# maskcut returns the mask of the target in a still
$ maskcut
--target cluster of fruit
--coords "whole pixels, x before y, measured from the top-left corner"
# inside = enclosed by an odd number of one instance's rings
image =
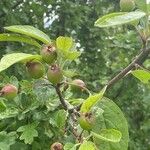
[[[41,50],[41,54],[43,62],[44,62],[49,65],[47,72],[47,78],[53,85],[57,85],[59,83],[63,80],[63,72],[62,68],[60,68],[59,64],[55,63],[57,62],[57,52],[56,47],[52,44],[48,44],[50,45],[44,45]],[[45,74],[45,66],[40,61],[36,60],[31,60],[26,63],[26,69],[31,78],[38,79],[44,76]],[[11,99],[15,98],[18,92],[18,90],[14,85],[8,84],[2,88],[0,92],[0,96],[2,96],[6,98],[7,99]],[[84,90],[85,86],[85,84],[82,80],[78,79],[75,79],[70,83],[72,91],[76,91],[76,92]]]
[[[41,51],[41,54],[43,61],[49,65],[51,66],[48,68],[47,75],[48,80],[53,84],[56,84],[62,81],[63,77],[63,73],[61,69],[58,64],[55,63],[57,59],[57,54],[56,47],[54,45],[50,44],[51,45],[44,45]],[[30,76],[35,79],[38,79],[44,76],[45,72],[45,69],[43,65],[40,61],[34,60],[33,61],[27,62],[26,65],[27,70]]]
[[[55,46],[53,45],[45,45],[41,50],[41,55],[44,62],[49,65],[49,67],[47,73],[47,78],[53,85],[57,85],[58,83],[62,82],[63,78],[63,71],[56,62],[57,62],[57,51]],[[31,78],[38,79],[44,76],[45,74],[45,66],[40,61],[36,60],[31,60],[26,63],[26,67],[27,71]],[[7,84],[2,88],[0,92],[0,96],[1,96],[9,100],[13,99],[17,96],[18,92],[18,88],[11,84]],[[89,131],[92,127],[93,117],[90,116],[93,116],[89,113],[85,113],[84,115],[83,113],[79,119],[79,122],[82,128]],[[71,90],[75,92],[83,91],[86,87],[85,83],[82,80],[78,79],[74,79],[70,84]],[[57,142],[56,142],[51,145],[51,149],[54,150],[61,150],[63,149],[63,145],[61,143]],[[68,87],[68,84],[65,84],[63,85]]]

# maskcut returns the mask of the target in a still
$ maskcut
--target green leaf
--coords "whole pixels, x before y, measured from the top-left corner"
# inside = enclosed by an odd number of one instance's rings
[[[70,70],[72,69],[68,70],[63,70],[63,75],[69,78],[73,77],[77,75],[78,75],[75,70]]]
[[[84,100],[85,99],[79,98],[71,98],[73,99],[69,98],[68,100],[72,105],[76,105],[81,104]]]
[[[120,131],[113,129],[103,129],[99,132],[101,133],[99,134],[92,132],[92,135],[95,137],[105,141],[116,142],[120,142],[122,135]]]
[[[18,78],[12,75],[9,80],[11,81],[9,82],[18,88],[19,88],[19,83]]]
[[[0,112],[2,112],[6,110],[6,106],[4,102],[2,101],[0,101]]]
[[[71,60],[71,61],[76,59],[77,58],[81,55],[81,53],[75,50],[72,50],[73,48],[74,43],[72,38],[60,36],[60,38],[59,36],[56,40],[56,43],[58,51],[62,58],[63,57],[65,59]]]
[[[0,62],[0,72],[6,69],[14,64],[19,62],[22,61],[27,61],[36,59],[41,60],[42,59],[40,55],[34,55],[23,53],[11,53],[13,54],[8,54],[3,56]]]
[[[67,116],[67,114],[65,110],[61,110],[57,111],[55,115],[55,119],[57,126],[57,127],[62,128],[64,127],[66,122]]]
[[[79,148],[79,150],[96,150],[96,147],[94,143],[90,141],[87,141],[83,142]]]
[[[21,142],[16,142],[11,146],[11,150],[28,150],[28,145],[25,144]]]
[[[10,34],[6,33],[4,34],[0,34],[0,41],[12,41],[21,42],[36,46],[36,47],[41,48],[41,46],[38,42],[33,39],[26,36],[14,34]]]
[[[150,72],[145,70],[135,70],[131,72],[132,74],[133,75],[137,78],[142,82],[145,83],[149,83],[150,79]]]
[[[130,23],[136,20],[138,20],[146,15],[144,12],[140,11],[137,11],[133,12],[122,12],[112,13],[104,16],[100,18],[95,22],[95,26],[103,28],[104,27],[111,27],[113,26],[126,24]]]
[[[22,132],[21,137],[20,135],[20,140],[24,140],[25,144],[30,144],[34,141],[34,137],[37,137],[38,135],[38,133],[36,129],[35,129],[37,126],[38,125],[33,123],[31,124],[27,124],[29,125],[22,126],[17,129],[17,132]]]
[[[5,110],[0,112],[0,120],[8,118],[14,117],[18,115],[18,109],[11,107],[13,108],[9,107],[11,108],[7,107],[7,109],[5,109]]]
[[[15,26],[11,26],[5,27],[6,30],[11,31],[17,33],[23,34],[34,38],[41,41],[46,44],[52,43],[51,42],[50,38],[45,34],[45,33],[38,29],[32,26],[26,25],[13,25]]]
[[[57,38],[56,41],[57,48],[62,51],[68,51],[72,48],[73,44],[73,42],[72,38],[60,36],[60,37]]]
[[[98,113],[95,115],[96,111],[93,112],[95,116],[95,122],[91,131],[101,135],[101,130],[106,129],[114,129],[120,131],[122,135],[121,141],[117,143],[101,140],[103,139],[94,138],[94,143],[97,145],[98,149],[113,150],[128,150],[128,143],[129,139],[128,126],[127,122],[122,112],[118,106],[112,101],[107,98],[103,97],[103,99],[99,102],[98,102],[94,108],[94,110],[98,110],[96,109],[100,108],[104,111],[102,113]]]
[[[72,52],[64,53],[65,54],[65,58],[70,60],[74,60],[78,58],[81,54],[81,52],[75,51],[70,51]]]
[[[150,4],[147,4],[147,0],[135,0],[135,2],[139,9],[147,13],[149,13],[150,9]]]
[[[76,150],[76,145],[72,143],[66,143],[64,146],[64,150]]]
[[[106,90],[107,86],[105,86],[98,94],[92,95],[87,98],[83,103],[81,107],[80,111],[86,113],[84,112],[89,112],[92,107],[99,101],[101,100]]]
[[[17,137],[17,136],[16,132],[12,132],[8,133],[4,131],[0,132],[0,150],[10,150],[10,146],[14,144]]]

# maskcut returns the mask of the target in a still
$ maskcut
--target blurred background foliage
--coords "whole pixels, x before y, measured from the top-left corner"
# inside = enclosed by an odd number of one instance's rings
[[[7,0],[0,0],[0,33],[5,32],[3,27],[13,25],[32,25],[42,30],[53,39],[61,35],[70,36],[74,38],[77,44],[77,48],[82,52],[80,59],[72,64],[71,67],[77,66],[77,72],[79,72],[79,76],[87,83],[89,89],[93,91],[98,91],[114,76],[121,70],[130,63],[134,56],[140,51],[141,45],[140,39],[134,28],[130,26],[118,27],[116,28],[102,29],[94,27],[94,22],[101,16],[108,13],[116,11],[120,11],[119,4],[119,0],[47,0]],[[106,96],[115,101],[123,111],[129,123],[130,137],[129,150],[146,150],[150,149],[150,110],[149,112],[150,104],[150,86],[144,85],[130,75],[128,75],[109,90]],[[11,42],[0,42],[0,48],[1,52],[0,57],[5,54],[19,51],[31,53],[39,52],[35,48],[29,45]],[[5,73],[9,76],[14,75],[20,80],[21,78],[25,79],[24,67],[17,65],[12,67]],[[144,67],[149,67],[147,60]]]

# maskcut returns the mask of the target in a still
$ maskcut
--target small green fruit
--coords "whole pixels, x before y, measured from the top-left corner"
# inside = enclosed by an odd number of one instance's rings
[[[134,0],[120,0],[120,6],[121,10],[125,12],[129,12],[133,10],[135,8],[135,4]]]
[[[44,74],[45,73],[45,69],[41,62],[37,61],[30,61],[32,62],[27,62],[26,65],[27,70],[29,74],[32,78],[37,79],[41,78]]]
[[[2,88],[0,92],[1,93],[1,97],[2,96],[7,99],[9,99],[7,100],[13,99],[17,96],[18,90],[14,85],[8,84]]]
[[[84,82],[83,81],[79,79],[76,79],[72,81],[71,84],[71,90],[74,92],[79,92],[84,90],[86,86]]]
[[[59,66],[57,64],[53,64],[55,65],[50,66],[47,73],[47,77],[49,81],[53,84],[56,84],[61,82],[63,78],[63,73]]]
[[[56,142],[52,144],[50,150],[63,150],[63,145],[60,143],[58,142]]]
[[[83,113],[81,114],[79,119],[79,123],[82,129],[89,131],[91,130],[93,125],[95,121],[95,119],[93,115],[91,114],[93,113],[88,112],[87,113]]]
[[[48,64],[52,64],[57,58],[56,47],[53,45],[46,45],[42,48],[41,53],[42,57],[44,61]]]

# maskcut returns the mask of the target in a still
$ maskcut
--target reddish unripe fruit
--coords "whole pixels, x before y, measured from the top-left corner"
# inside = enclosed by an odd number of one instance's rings
[[[7,99],[12,99],[16,97],[18,92],[18,89],[13,85],[9,84],[5,86],[1,89],[1,92],[0,90],[1,96],[2,96]]]
[[[63,73],[60,67],[56,64],[55,64],[51,66],[50,66],[47,73],[47,77],[49,81],[53,84],[56,84],[61,82],[63,78]]]
[[[120,0],[120,7],[122,11],[127,12],[131,11],[135,8],[135,4],[134,0]]]
[[[95,118],[92,113],[88,112],[86,113],[82,113],[80,114],[80,118],[78,120],[80,125],[82,129],[90,131],[91,130],[93,125],[95,122]]]
[[[37,61],[33,61],[26,63],[26,67],[29,74],[32,78],[37,79],[41,78],[44,74],[45,73],[45,69],[41,62]]]
[[[41,53],[42,57],[44,61],[48,64],[52,64],[57,58],[56,47],[53,45],[46,45],[42,48]]]
[[[52,144],[50,150],[63,150],[63,145],[60,143],[58,142],[56,142]]]
[[[71,90],[75,92],[79,92],[84,90],[86,86],[84,82],[83,81],[79,79],[76,79],[72,81],[71,84]]]

